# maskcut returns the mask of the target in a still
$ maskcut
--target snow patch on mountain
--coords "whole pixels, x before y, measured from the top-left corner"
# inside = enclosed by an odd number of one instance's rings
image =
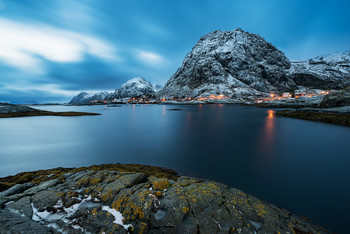
[[[162,86],[158,84],[153,84],[153,88],[154,92],[158,92],[163,89],[163,86]]]
[[[112,100],[117,99],[135,97],[147,94],[151,94],[155,93],[154,88],[152,84],[141,77],[137,77],[129,80],[118,89],[116,89],[114,93],[113,93],[107,98]]]
[[[82,92],[77,95],[78,96],[73,97],[69,104],[88,104],[94,101],[99,101],[104,100],[111,94],[108,92],[99,92],[95,93],[89,92]]]

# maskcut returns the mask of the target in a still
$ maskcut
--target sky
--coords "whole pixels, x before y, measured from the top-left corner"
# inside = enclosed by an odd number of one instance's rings
[[[292,60],[305,60],[319,55],[350,50],[350,2],[346,0],[291,0],[287,1],[275,0],[63,0],[0,0],[0,102],[23,103],[67,102],[75,95],[82,91],[113,91],[132,77],[143,77],[152,83],[164,84],[182,63],[184,58],[191,50],[200,37],[209,32],[216,30],[232,30],[239,28],[262,36],[281,50]]]

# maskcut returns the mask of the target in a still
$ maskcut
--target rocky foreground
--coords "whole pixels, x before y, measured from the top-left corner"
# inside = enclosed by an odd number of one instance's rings
[[[329,233],[328,231],[314,224],[309,220],[254,197],[241,191],[216,182],[183,176],[179,177],[171,170],[148,166],[115,164],[109,165],[94,166],[89,168],[67,169],[61,168],[43,171],[23,173],[13,176],[0,179],[0,184],[5,188],[11,187],[0,193],[0,233],[83,233],[87,232],[96,233],[146,233]]]
[[[22,117],[31,116],[74,116],[95,115],[101,115],[97,113],[79,112],[58,112],[46,111],[33,108],[23,105],[17,105],[5,103],[0,103],[0,118]]]

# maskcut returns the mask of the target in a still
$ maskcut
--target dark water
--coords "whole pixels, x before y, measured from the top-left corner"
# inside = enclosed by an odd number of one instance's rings
[[[92,106],[82,107],[45,106],[41,108],[49,110],[69,110],[99,112],[102,116],[64,117],[39,117],[0,119],[0,177],[24,171],[58,167],[76,167],[95,164],[110,163],[136,163],[163,166],[175,169],[182,174],[211,179],[243,190],[253,195],[311,219],[316,223],[334,231],[347,232],[350,204],[350,128],[334,125],[274,116],[272,110],[232,105],[169,106],[156,105],[125,106],[119,107]],[[170,108],[181,108],[181,111],[171,111]]]

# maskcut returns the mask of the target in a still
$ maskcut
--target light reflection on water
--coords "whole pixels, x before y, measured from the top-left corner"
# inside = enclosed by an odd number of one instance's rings
[[[261,149],[261,153],[266,156],[272,155],[271,154],[272,152],[271,151],[273,148],[274,141],[275,121],[275,111],[271,110],[268,110],[267,112],[267,116],[266,116],[260,144]]]
[[[216,180],[303,215],[317,223],[335,231],[345,230],[347,221],[347,212],[350,208],[348,201],[350,194],[349,182],[350,160],[348,156],[350,149],[350,128],[333,125],[295,119],[276,117],[274,111],[252,107],[219,104],[221,105],[198,105],[182,106],[160,105],[125,105],[121,107],[91,106],[72,107],[56,106],[45,106],[44,109],[58,111],[76,111],[99,112],[102,116],[65,117],[35,117],[11,119],[0,119],[0,177],[24,171],[58,167],[73,167],[107,163],[136,163],[163,166],[175,169],[183,174]],[[178,111],[166,111],[174,108],[183,109]]]

